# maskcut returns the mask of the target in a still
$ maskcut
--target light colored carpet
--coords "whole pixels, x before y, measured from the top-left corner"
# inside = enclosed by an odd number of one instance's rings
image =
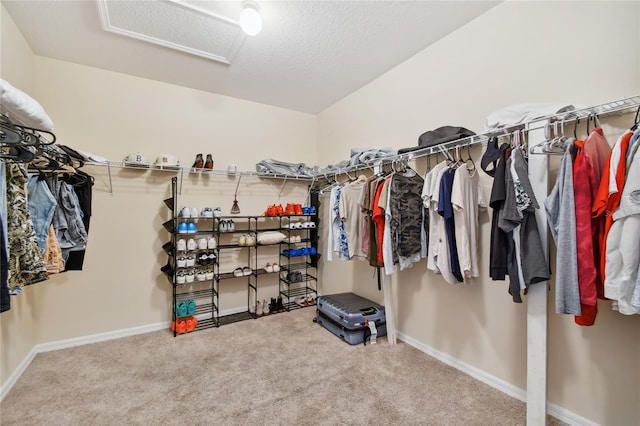
[[[371,425],[525,425],[525,404],[502,393],[428,356],[406,344],[388,345],[384,337],[376,345],[350,346],[313,322],[315,309],[308,308],[175,337],[163,331],[39,354],[0,406],[1,425],[124,425]]]

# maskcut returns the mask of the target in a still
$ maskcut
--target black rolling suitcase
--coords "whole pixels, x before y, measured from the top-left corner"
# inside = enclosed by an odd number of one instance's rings
[[[386,335],[385,307],[352,293],[341,293],[339,294],[321,296],[317,298],[317,313],[315,321],[322,326],[351,345],[359,344],[365,342],[365,337],[369,328],[365,325],[366,321],[375,323],[378,337]]]

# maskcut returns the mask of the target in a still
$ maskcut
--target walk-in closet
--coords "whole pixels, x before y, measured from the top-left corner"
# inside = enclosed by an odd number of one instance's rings
[[[631,426],[640,424],[640,129],[640,2],[636,1],[177,1],[0,1],[0,310],[0,425],[79,424],[257,424],[586,425]]]

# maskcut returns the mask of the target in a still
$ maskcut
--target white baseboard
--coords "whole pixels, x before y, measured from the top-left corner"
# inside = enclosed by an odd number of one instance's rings
[[[88,344],[95,343],[141,334],[168,329],[171,322],[161,322],[158,323],[117,330],[74,338],[44,343],[35,345],[0,389],[0,401],[2,401],[26,370],[37,354],[50,351],[63,349]],[[246,307],[245,308],[231,309],[220,312],[220,316],[223,316],[246,311]],[[212,314],[200,314],[195,318],[200,319],[210,318]]]
[[[2,401],[17,382],[21,376],[28,367],[38,353],[35,347],[33,347],[3,385],[0,389],[0,401]]]
[[[500,391],[521,401],[526,402],[526,391],[473,366],[457,359],[443,352],[439,351],[412,338],[398,331],[397,335],[399,339],[413,347],[438,360],[459,370],[484,383]],[[548,414],[572,426],[601,426],[594,422],[555,404],[548,403],[547,410]]]

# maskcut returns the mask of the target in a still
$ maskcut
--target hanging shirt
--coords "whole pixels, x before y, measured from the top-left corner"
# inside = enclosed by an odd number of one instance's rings
[[[451,200],[454,210],[454,216],[456,225],[455,232],[458,255],[462,272],[465,278],[472,277],[479,277],[478,256],[478,219],[479,211],[487,209],[487,202],[482,188],[479,183],[479,177],[477,169],[469,170],[464,165],[455,170]]]
[[[448,247],[446,244],[446,232],[443,217],[438,214],[438,208],[440,193],[440,188],[442,177],[449,169],[445,162],[441,168],[440,168],[432,182],[431,191],[430,224],[431,228],[429,234],[429,248],[433,254],[433,271],[437,273],[441,273],[447,282],[452,284],[456,282],[455,278],[451,273],[448,258]],[[444,265],[446,257],[446,268]]]
[[[460,268],[455,235],[455,221],[453,209],[451,202],[453,179],[454,170],[448,169],[442,176],[440,186],[440,190],[438,202],[438,214],[444,218],[444,224],[447,241],[450,267],[451,272],[458,282],[463,282],[463,277]]]
[[[389,191],[392,226],[391,232],[394,250],[397,252],[401,271],[413,263],[418,262],[421,258],[426,256],[426,248],[424,226],[424,207],[420,192],[424,184],[423,178],[410,169],[411,174],[396,173],[392,179]]]
[[[636,303],[636,296],[640,291],[636,287],[639,282],[640,268],[640,216],[640,150],[634,150],[634,154],[623,189],[619,207],[613,214],[614,222],[610,230],[607,240],[607,260],[605,272],[605,297],[614,300],[614,308],[624,315],[631,315],[640,314],[640,305]]]
[[[600,280],[604,283],[606,271],[606,247],[608,234],[613,223],[612,213],[618,208],[621,196],[621,192],[610,193],[611,179],[613,179],[615,188],[622,187],[624,184],[626,172],[626,162],[620,162],[620,152],[627,152],[630,140],[634,133],[628,130],[618,139],[607,160],[608,167],[604,167],[603,174],[592,208],[592,214],[594,218],[604,217],[604,229],[599,241],[600,250],[599,267]],[[614,160],[617,156],[618,161]]]
[[[576,217],[577,223],[589,223],[591,234],[584,235],[584,240],[590,240],[587,244],[591,246],[592,255],[587,259],[589,264],[588,269],[593,275],[592,279],[580,284],[586,287],[583,299],[583,287],[581,291],[582,315],[575,318],[575,322],[580,325],[589,326],[594,324],[597,313],[597,297],[603,298],[603,283],[598,272],[601,249],[599,245],[606,225],[604,218],[593,218],[591,212],[592,206],[597,194],[599,186],[611,149],[603,133],[601,128],[596,128],[587,138],[584,143],[583,154],[583,160],[586,171],[586,182],[581,182],[582,186],[588,186],[588,199],[582,200],[576,204]],[[579,269],[582,266],[579,260]],[[577,182],[574,181],[574,189]]]
[[[425,177],[424,187],[422,194],[423,202],[429,217],[429,222],[427,248],[427,268],[433,271],[437,271],[437,267],[434,260],[434,251],[436,244],[434,240],[436,239],[436,222],[441,218],[437,213],[437,209],[433,209],[433,198],[436,185],[435,184],[435,180],[441,177],[441,172],[446,166],[446,162],[443,161],[430,170]],[[437,186],[439,189],[439,184]]]
[[[362,251],[362,227],[365,220],[364,215],[360,206],[360,201],[362,190],[365,184],[365,181],[355,181],[348,184],[343,187],[339,205],[339,213],[344,225],[344,231],[347,237],[348,259],[357,258],[362,259],[366,258],[366,254]]]
[[[487,173],[494,177],[489,203],[492,210],[491,233],[489,262],[490,266],[490,277],[494,280],[504,280],[507,273],[507,250],[509,237],[505,231],[499,227],[499,217],[502,206],[506,198],[506,187],[505,180],[507,153],[509,148],[508,144],[504,144],[497,148],[497,138],[495,139],[496,147],[489,150],[491,144],[488,144],[487,151],[483,157],[483,165],[494,164],[494,168],[489,170]],[[496,149],[500,150],[498,153],[492,152]],[[497,158],[497,164],[492,162]]]
[[[566,140],[564,145],[565,149],[558,172],[558,177],[550,194],[544,203],[546,211],[549,227],[557,248],[556,257],[555,304],[556,314],[566,314],[581,315],[581,308],[579,294],[575,214],[573,183],[573,161],[570,147],[575,139]]]

